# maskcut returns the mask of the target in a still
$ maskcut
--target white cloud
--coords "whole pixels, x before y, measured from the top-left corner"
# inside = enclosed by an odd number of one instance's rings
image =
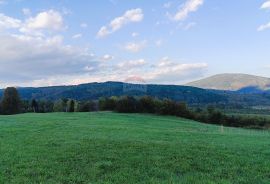
[[[59,31],[63,29],[64,27],[64,23],[62,15],[58,12],[53,10],[49,10],[47,11],[41,12],[34,17],[27,18],[26,20],[21,20],[10,17],[0,13],[0,30],[6,29],[15,29],[20,32],[26,34],[34,35],[39,36],[44,36],[44,32],[47,31],[51,32],[52,31]],[[23,9],[22,11],[27,14],[32,12],[27,9]]]
[[[259,26],[257,30],[259,31],[263,31],[267,29],[270,29],[270,21],[269,23]]]
[[[118,64],[118,67],[122,69],[131,70],[135,68],[144,66],[146,65],[146,61],[143,59],[140,59],[136,60],[132,60],[128,61]]]
[[[109,61],[114,59],[114,56],[107,54],[106,54],[100,59],[103,61]]]
[[[161,62],[153,66],[147,63],[145,59],[129,60],[121,63],[107,62],[101,62],[115,59],[112,55],[106,54],[103,56],[96,56],[91,53],[88,48],[77,47],[65,44],[63,36],[57,34],[64,26],[64,20],[60,13],[53,10],[49,10],[40,13],[36,16],[31,17],[25,20],[19,20],[0,13],[0,31],[4,33],[0,35],[1,44],[0,45],[0,87],[11,85],[20,86],[39,86],[76,84],[90,82],[99,82],[111,80],[118,81],[122,81],[130,76],[143,76],[148,82],[163,83],[173,83],[177,82],[200,75],[208,65],[202,63],[188,64],[178,64],[173,62],[166,56]],[[127,43],[124,48],[132,52],[139,52],[146,46],[147,41]],[[132,16],[131,13],[126,13],[125,16],[131,22],[140,20],[140,16]],[[120,29],[115,20],[115,23],[105,28],[110,31]],[[72,37],[76,38],[82,37],[78,34]],[[127,23],[119,24],[123,26]],[[52,20],[55,15],[56,19]],[[33,33],[41,33],[39,34],[31,34]]]
[[[181,64],[172,62],[168,57],[164,57],[154,68],[151,72],[147,72],[144,76],[146,80],[151,82],[158,83],[164,83],[169,84],[167,83],[177,84],[181,84],[186,81],[192,79],[199,77],[203,74],[205,69],[209,66],[205,63],[195,63]]]
[[[74,39],[78,39],[82,37],[82,34],[76,34],[71,37]]]
[[[126,48],[124,49],[130,52],[134,52],[135,53],[140,51],[144,48],[146,47],[147,42],[145,39],[144,41],[138,42],[137,43],[133,42],[127,43],[124,48]]]
[[[39,13],[36,17],[32,17],[26,20],[26,28],[29,29],[37,29],[37,30],[41,29],[56,30],[60,30],[63,28],[64,24],[63,18],[61,14],[58,12],[54,10],[49,10]]]
[[[7,29],[14,28],[18,28],[20,27],[22,23],[21,20],[6,16],[5,15],[0,13],[0,29]]]
[[[204,0],[187,0],[185,4],[183,4],[181,8],[179,10],[173,17],[174,20],[177,21],[182,21],[186,19],[191,12],[196,12],[200,6],[202,6],[204,2]]]
[[[269,0],[265,2],[264,2],[261,7],[261,9],[270,9],[270,0]]]
[[[125,25],[134,22],[138,22],[142,21],[144,17],[142,9],[138,8],[139,9],[133,9],[126,11],[124,15],[116,18],[111,21],[109,25],[105,26],[102,26],[97,34],[98,37],[101,38],[113,33],[118,30],[122,28]]]
[[[63,44],[61,36],[55,36],[50,38],[46,38],[34,37],[22,35],[6,35],[4,36],[0,36],[1,43],[0,46],[0,78],[5,80],[6,84],[15,84],[19,85],[25,83],[30,83],[33,81],[38,80],[45,79],[52,76],[71,75],[77,75],[86,73],[87,71],[84,70],[85,67],[92,67],[96,69],[98,67],[98,63],[94,61],[90,53],[83,49]],[[1,87],[4,83],[0,83]]]
[[[102,26],[104,27],[101,27],[98,33],[97,34],[97,35],[99,38],[104,37],[110,34],[110,33],[107,27],[106,26]]]

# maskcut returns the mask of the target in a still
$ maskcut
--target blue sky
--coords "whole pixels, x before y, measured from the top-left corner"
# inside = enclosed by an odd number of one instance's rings
[[[18,86],[37,86],[77,84],[95,81],[99,82],[113,80],[118,81],[143,80],[149,83],[174,84],[181,84],[218,73],[246,73],[270,77],[270,0],[236,0],[157,0],[153,1],[137,0],[101,0],[97,1],[69,0],[0,0],[0,87],[13,85]]]

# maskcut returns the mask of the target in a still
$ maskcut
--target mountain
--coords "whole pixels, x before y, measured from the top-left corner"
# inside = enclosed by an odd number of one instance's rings
[[[26,100],[34,99],[41,100],[52,100],[52,101],[63,98],[69,98],[77,100],[96,100],[102,97],[121,96],[125,95],[140,96],[148,95],[154,97],[161,98],[159,99],[168,98],[177,101],[184,101],[190,104],[203,104],[214,103],[217,101],[225,103],[227,102],[227,98],[223,95],[212,92],[208,90],[201,89],[194,87],[181,86],[171,85],[154,85],[132,84],[125,83],[119,82],[107,82],[103,83],[91,83],[78,85],[68,86],[43,87],[37,88],[17,88],[22,98]],[[3,93],[3,90],[0,90],[0,97]]]
[[[18,90],[22,99],[27,100],[35,99],[40,100],[49,100],[54,101],[63,98],[69,98],[77,100],[97,100],[102,97],[120,96],[127,95],[138,96],[142,96],[146,95],[154,97],[161,99],[168,98],[176,101],[185,102],[192,106],[204,106],[210,104],[219,105],[222,107],[230,108],[231,107],[237,107],[270,106],[270,94],[264,93],[244,93],[232,91],[216,90],[203,89],[195,87],[172,85],[153,85],[135,84],[131,84],[119,82],[106,82],[102,83],[91,83],[78,85],[64,86],[45,87],[29,88],[18,88]],[[3,94],[3,90],[0,89],[0,98]]]
[[[270,78],[263,77],[245,74],[219,74],[204,79],[192,82],[187,84],[187,86],[200,87],[198,88],[208,89],[223,90],[238,91],[244,93],[259,93],[265,91],[270,90]]]

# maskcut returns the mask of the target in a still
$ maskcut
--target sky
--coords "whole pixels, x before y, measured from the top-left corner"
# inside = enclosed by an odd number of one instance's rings
[[[270,77],[270,0],[150,0],[100,0],[96,1],[74,0],[0,0],[0,87],[13,86],[46,86],[78,84],[92,82],[117,81],[131,82],[135,81],[159,84],[182,84],[216,74],[223,73],[244,73]]]

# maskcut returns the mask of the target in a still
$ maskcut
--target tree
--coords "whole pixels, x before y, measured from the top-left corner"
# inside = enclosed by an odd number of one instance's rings
[[[145,96],[141,98],[140,98],[139,102],[139,106],[140,112],[147,113],[155,113],[156,108],[155,107],[155,102],[153,98],[149,96]]]
[[[54,102],[53,109],[54,112],[64,112],[65,110],[65,108],[63,100],[61,99],[62,100],[58,100]]]
[[[116,109],[117,112],[124,113],[134,113],[138,112],[138,102],[134,97],[128,96],[123,96],[125,97],[121,97],[117,102]]]
[[[38,112],[42,113],[53,112],[54,110],[53,111],[54,104],[53,102],[45,100],[42,100],[38,102]]]
[[[64,112],[68,112],[68,99],[64,98],[62,98],[62,102],[63,110]]]
[[[34,113],[38,112],[38,104],[35,99],[32,99],[31,103],[31,107]]]
[[[102,111],[111,111],[115,110],[118,98],[116,97],[112,97],[110,98],[100,98],[99,101],[99,109]]]
[[[177,106],[176,102],[173,101],[169,99],[164,99],[162,102],[160,110],[160,114],[165,115],[177,115]]]
[[[95,111],[97,108],[96,103],[92,101],[80,101],[82,102],[77,102],[75,106],[75,111],[78,112],[88,112]]]
[[[69,101],[68,99],[67,106],[67,112],[74,112],[75,110],[75,101],[71,99]]]
[[[16,114],[20,113],[20,104],[21,102],[20,97],[16,88],[12,87],[9,87],[5,89],[1,105],[2,107],[2,113],[6,115]]]

